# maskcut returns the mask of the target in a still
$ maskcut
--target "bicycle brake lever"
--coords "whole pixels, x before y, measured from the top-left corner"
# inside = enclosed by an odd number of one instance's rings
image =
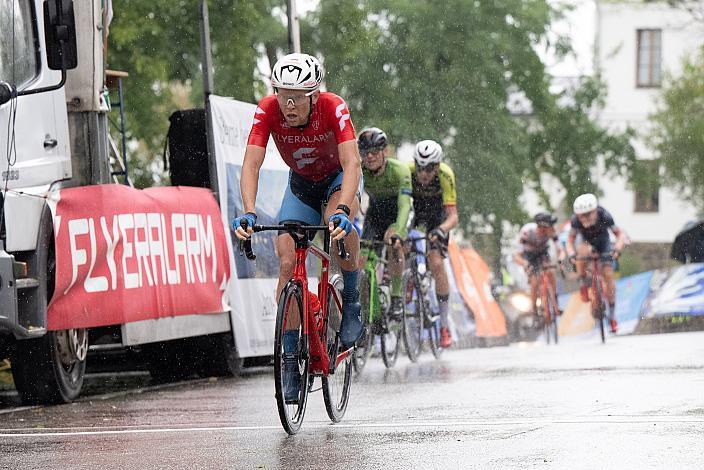
[[[240,240],[239,245],[240,253],[244,252],[245,256],[252,261],[256,259],[256,255],[253,253],[251,237],[246,240]],[[247,222],[243,220],[240,225],[246,232],[247,226]]]

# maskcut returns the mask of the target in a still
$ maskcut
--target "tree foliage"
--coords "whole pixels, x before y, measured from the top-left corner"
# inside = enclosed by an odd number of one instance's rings
[[[168,116],[176,109],[202,105],[202,83],[199,14],[199,0],[181,0],[164,4],[159,2],[139,0],[124,0],[115,5],[115,16],[110,26],[107,63],[109,68],[128,71],[130,76],[124,81],[128,136],[132,142],[139,142],[139,146],[133,150],[131,159],[137,182],[142,186],[153,184],[150,163],[159,159],[168,126]],[[254,46],[258,45],[274,50],[285,45],[286,35],[283,23],[272,15],[272,11],[284,4],[283,0],[262,0],[255,2],[244,0],[211,0],[209,5],[214,69],[215,90],[218,94],[252,102],[263,89],[261,78],[257,73],[257,62],[261,54]]]
[[[550,24],[561,12],[552,9],[545,0],[509,0],[498,2],[451,0],[440,2],[425,0],[362,1],[322,0],[317,11],[309,20],[304,45],[325,58],[328,87],[348,99],[357,125],[376,125],[385,129],[396,142],[433,138],[442,142],[457,175],[460,217],[466,229],[490,224],[499,234],[501,221],[520,222],[525,216],[519,198],[527,181],[537,182],[541,172],[554,173],[571,194],[594,188],[591,171],[599,155],[603,155],[611,168],[622,170],[634,158],[626,136],[612,137],[591,118],[603,91],[596,80],[586,80],[571,94],[556,95],[549,93],[549,79],[536,48],[547,43]],[[524,96],[531,109],[530,119],[517,119],[506,104],[516,95]],[[551,47],[564,47],[564,38],[559,38]]]
[[[687,200],[700,210],[704,212],[704,184],[702,184],[704,172],[704,49],[696,58],[685,60],[682,75],[677,78],[668,78],[663,89],[662,99],[656,113],[651,117],[654,127],[651,136],[651,141],[659,154],[663,169],[663,176],[665,183],[675,188],[680,196]]]

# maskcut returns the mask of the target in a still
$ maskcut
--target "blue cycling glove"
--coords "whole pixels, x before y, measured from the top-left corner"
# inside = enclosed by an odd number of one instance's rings
[[[246,222],[244,228],[245,232],[248,227],[252,227],[255,225],[257,217],[255,213],[249,212],[235,218],[232,222],[232,230],[236,232],[237,228],[242,226],[242,221]]]
[[[349,235],[354,228],[351,222],[348,217],[345,213],[336,213],[329,218],[329,222],[331,222],[336,226],[340,228],[345,231],[345,236]]]

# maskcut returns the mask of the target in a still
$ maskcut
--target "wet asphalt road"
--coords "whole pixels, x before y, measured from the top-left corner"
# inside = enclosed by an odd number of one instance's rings
[[[342,424],[330,425],[320,391],[311,396],[303,430],[291,438],[280,428],[273,392],[273,380],[269,369],[255,369],[242,378],[201,381],[132,393],[95,396],[70,405],[22,410],[0,409],[0,468],[315,468],[561,468],[704,468],[704,332],[610,338],[606,345],[582,340],[549,347],[539,343],[498,348],[449,351],[438,362],[427,352],[416,365],[401,357],[394,370],[385,370],[379,359],[373,359],[353,386],[350,405]]]

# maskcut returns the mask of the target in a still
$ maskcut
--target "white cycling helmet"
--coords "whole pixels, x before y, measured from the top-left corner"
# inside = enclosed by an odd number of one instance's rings
[[[573,207],[575,214],[583,214],[591,211],[597,209],[598,204],[597,197],[593,194],[587,193],[581,195],[576,198],[574,202]]]
[[[427,165],[439,163],[441,162],[443,154],[442,147],[436,142],[432,140],[423,140],[416,144],[414,155],[414,160],[419,167],[426,167]]]
[[[285,56],[277,61],[272,70],[271,78],[272,86],[276,89],[285,89],[304,90],[310,92],[317,90],[320,86],[324,77],[324,71],[322,66],[316,58],[310,55],[301,53],[293,53]]]

